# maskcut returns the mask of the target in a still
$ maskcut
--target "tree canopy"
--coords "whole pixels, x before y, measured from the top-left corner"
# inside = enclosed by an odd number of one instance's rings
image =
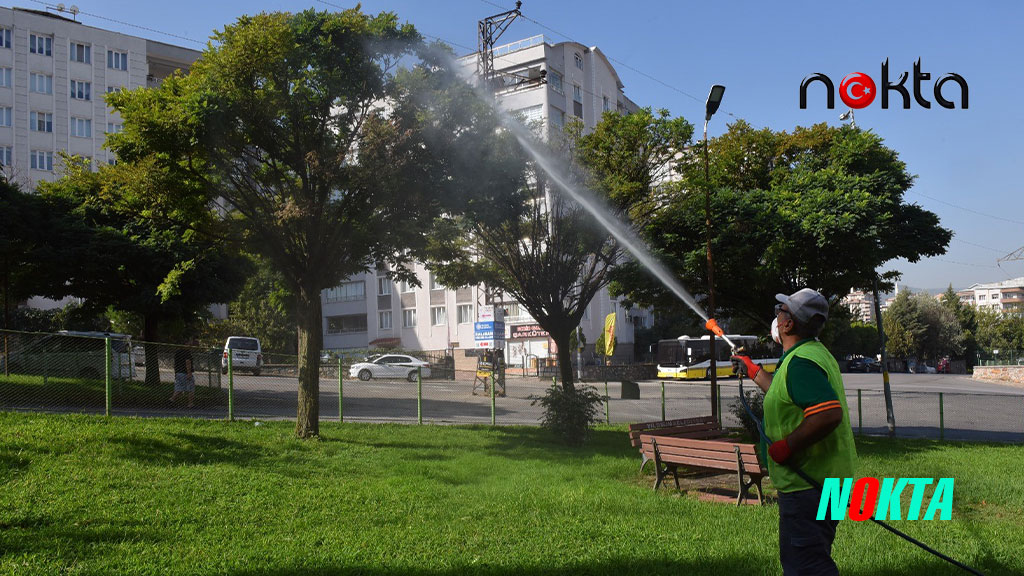
[[[788,132],[754,128],[740,120],[709,144],[709,179],[704,177],[703,142],[681,148],[676,166],[681,182],[668,188],[661,198],[663,208],[652,213],[643,230],[645,238],[691,289],[707,291],[704,190],[711,188],[712,251],[714,256],[717,305],[728,314],[756,318],[767,325],[776,292],[791,293],[808,285],[834,300],[855,287],[870,287],[878,269],[896,257],[912,261],[943,253],[951,236],[934,214],[903,199],[914,181],[896,152],[886,147],[876,134],[846,126],[837,128],[821,124]],[[651,281],[632,264],[617,271],[613,289],[642,304],[675,305],[665,289]],[[900,276],[898,270],[881,272],[883,289]]]
[[[449,210],[467,187],[453,171],[448,151],[472,135],[473,107],[462,107],[460,98],[446,96],[455,73],[443,55],[424,46],[417,31],[388,12],[368,16],[357,8],[340,12],[266,13],[243,17],[218,33],[188,74],[169,77],[158,88],[113,94],[109,99],[125,120],[125,130],[111,141],[121,160],[154,162],[158,176],[170,184],[151,202],[203,232],[233,240],[270,262],[295,296],[299,358],[299,396],[296,432],[301,438],[318,434],[319,360],[322,337],[320,291],[379,263],[400,277],[412,278],[408,265],[416,256],[434,216]],[[417,64],[414,69],[398,74],[402,59]]]

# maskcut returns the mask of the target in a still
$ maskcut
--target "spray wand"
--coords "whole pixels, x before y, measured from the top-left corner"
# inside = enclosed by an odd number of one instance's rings
[[[883,521],[869,517],[872,522],[928,552],[972,574],[979,576],[984,576],[983,573],[952,558],[932,548],[920,541],[906,534]],[[762,421],[754,414],[747,401],[743,389],[743,376],[739,375],[739,398],[744,410],[754,423],[763,442],[770,446],[773,442],[764,431]],[[734,354],[742,350],[737,348],[725,334],[714,318],[709,318],[704,326],[715,335],[723,338],[731,347]],[[822,489],[822,485],[803,471],[800,467],[793,463],[785,464],[801,478],[815,489]]]

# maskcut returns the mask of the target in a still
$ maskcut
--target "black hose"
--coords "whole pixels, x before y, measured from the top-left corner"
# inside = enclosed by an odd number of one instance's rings
[[[906,534],[883,521],[870,517],[871,521],[898,536],[926,551],[972,574],[979,576],[985,576],[983,573],[952,558],[934,549],[920,541]],[[768,447],[773,443],[764,431],[762,421],[756,417],[747,402],[743,389],[743,378],[740,374],[739,381],[739,394],[741,403],[745,411],[755,424],[762,440]],[[794,464],[785,464],[800,477],[815,488],[821,490],[823,486],[808,475],[798,466]]]

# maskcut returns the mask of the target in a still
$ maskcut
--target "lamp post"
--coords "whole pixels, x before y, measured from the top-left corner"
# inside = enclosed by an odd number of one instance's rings
[[[714,270],[711,247],[712,235],[710,200],[709,156],[708,150],[707,131],[708,123],[720,106],[725,90],[724,86],[716,84],[712,86],[706,102],[706,113],[703,133],[704,151],[705,198],[706,232],[706,253],[707,257],[709,301],[708,312],[709,316],[715,318],[715,307]],[[716,354],[716,336],[712,333],[709,338],[709,369],[712,416],[718,419],[720,412],[718,397]]]

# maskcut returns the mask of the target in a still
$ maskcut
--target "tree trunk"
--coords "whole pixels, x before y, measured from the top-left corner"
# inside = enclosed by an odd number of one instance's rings
[[[159,347],[158,343],[159,333],[158,321],[154,314],[146,314],[143,318],[144,327],[143,332],[145,363],[145,383],[149,386],[156,386],[160,384],[159,354]]]
[[[300,438],[311,438],[319,435],[319,361],[322,345],[322,312],[319,290],[301,289],[298,295],[298,399],[296,430],[296,436]]]
[[[551,336],[557,347],[557,357],[559,370],[564,388],[566,392],[575,392],[573,368],[571,361],[572,357],[572,352],[570,340],[571,331],[567,331],[557,334],[551,331]]]

